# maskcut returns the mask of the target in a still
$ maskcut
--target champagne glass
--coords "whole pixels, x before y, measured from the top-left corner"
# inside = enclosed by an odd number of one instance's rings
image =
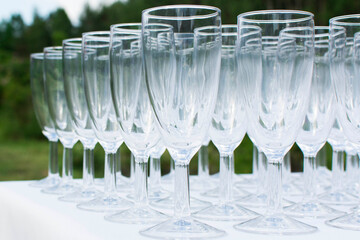
[[[44,83],[44,53],[33,53],[30,57],[30,75],[32,95],[32,99],[35,115],[40,126],[43,134],[49,141],[49,157],[48,172],[48,176],[40,180],[34,182],[29,185],[33,187],[46,188],[59,184],[60,180],[58,166],[57,147],[58,143],[58,138],[56,133],[54,124],[50,116],[48,105],[45,92]]]
[[[335,91],[338,103],[338,119],[345,135],[350,142],[355,146],[358,154],[360,153],[360,134],[359,122],[360,118],[359,113],[359,90],[360,76],[359,72],[360,62],[360,37],[358,32],[360,32],[360,14],[356,14],[352,15],[348,15],[335,17],[330,19],[331,39],[331,48],[332,52],[331,59],[331,74],[335,87]],[[343,229],[360,230],[360,208],[358,207],[349,214],[347,214],[326,222],[329,225]],[[340,27],[344,29],[343,33],[338,33],[333,30],[337,28]],[[359,204],[359,199],[356,203]]]
[[[244,13],[238,16],[238,29],[248,26],[256,26],[261,28],[261,39],[251,45],[246,42],[243,36],[239,35],[238,59],[240,76],[244,75],[245,108],[248,119],[248,132],[260,150],[264,152],[268,161],[268,192],[267,196],[268,205],[265,215],[233,226],[239,230],[267,234],[293,234],[315,232],[317,228],[296,220],[283,214],[281,200],[282,181],[281,177],[282,163],[284,156],[291,148],[302,125],[305,116],[311,82],[314,52],[313,41],[313,31],[314,27],[313,14],[308,12],[292,10],[269,10]]]
[[[78,137],[73,126],[73,123],[70,115],[65,96],[62,59],[62,46],[57,46],[55,47],[48,47],[44,48],[44,75],[46,96],[48,100],[48,104],[50,115],[55,125],[57,136],[64,147],[63,154],[62,176],[62,180],[58,185],[41,190],[45,193],[63,195],[73,192],[77,189],[78,185],[73,181],[73,156],[72,149],[74,145],[78,140]]]
[[[94,199],[90,201],[78,204],[77,207],[84,210],[100,212],[111,212],[126,209],[132,206],[132,203],[118,196],[116,186],[116,154],[123,141],[119,126],[117,122],[114,107],[111,99],[110,84],[110,64],[109,57],[110,35],[110,31],[99,31],[83,33],[82,40],[82,65],[84,77],[84,88],[88,110],[93,125],[93,129],[98,140],[105,151],[104,184],[104,193],[99,195]]]
[[[74,38],[70,39],[63,40],[63,70],[65,94],[70,114],[72,118],[75,130],[80,141],[84,147],[83,154],[83,183],[81,189],[61,197],[59,199],[63,201],[76,202],[88,201],[94,198],[98,191],[95,187],[94,182],[94,148],[97,142],[95,134],[93,130],[92,123],[87,109],[87,105],[84,90],[84,82],[81,63],[82,45],[82,38]]]
[[[214,109],[218,87],[220,69],[221,49],[221,21],[220,10],[214,7],[194,5],[174,5],[151,8],[142,12],[144,60],[147,87],[153,109],[155,113],[161,135],[165,145],[175,162],[174,215],[172,219],[139,232],[143,235],[151,237],[174,238],[206,238],[220,236],[225,232],[195,220],[190,216],[189,191],[189,163],[191,159],[200,148],[206,136]],[[165,34],[149,29],[153,24],[167,24],[172,26],[172,31]]]
[[[301,202],[292,205],[285,208],[285,212],[289,215],[301,217],[311,217],[316,218],[340,215],[343,213],[318,202],[317,195],[317,186],[315,174],[316,172],[316,155],[325,143],[331,129],[334,118],[334,110],[333,105],[335,98],[331,85],[330,68],[330,46],[329,41],[330,35],[330,31],[329,27],[315,27],[315,40],[314,45],[315,53],[314,64],[309,103],[304,123],[297,137],[296,142],[302,151],[304,156],[303,187],[303,198]]]
[[[351,205],[356,204],[357,201],[355,197],[349,194],[345,191],[344,184],[344,157],[346,146],[347,139],[343,133],[343,129],[339,122],[338,117],[338,109],[339,107],[337,103],[335,103],[335,121],[331,130],[328,140],[333,149],[332,154],[332,158],[331,185],[329,189],[324,193],[319,196],[319,200],[323,203],[327,204],[344,205]]]
[[[244,107],[242,91],[239,91],[242,85],[241,76],[238,76],[236,57],[237,29],[237,25],[222,25],[222,32],[221,64],[220,73],[220,79],[219,86],[215,108],[212,118],[210,129],[210,137],[220,153],[220,176],[218,196],[220,202],[195,213],[194,216],[198,218],[210,220],[221,220],[225,221],[234,220],[248,220],[259,215],[247,209],[233,203],[233,178],[234,166],[233,153],[236,148],[241,142],[246,133],[247,121]],[[253,38],[259,38],[260,28],[248,28],[243,28],[239,35],[246,34],[249,36],[249,41]]]
[[[346,172],[344,181],[346,189],[347,192],[351,194],[356,196],[359,190],[359,183],[358,179],[359,169],[359,159],[358,157],[356,148],[351,142],[347,141],[345,149],[346,155]]]
[[[151,149],[156,146],[160,138],[159,134],[146,90],[146,84],[143,71],[143,59],[141,39],[141,32],[128,31],[114,24],[111,28],[110,63],[111,63],[111,92],[117,118],[124,141],[135,157],[135,171],[134,196],[135,204],[132,208],[110,215],[105,216],[106,220],[116,222],[138,224],[147,224],[161,221],[167,218],[164,214],[152,209],[148,205],[147,186],[148,160]]]

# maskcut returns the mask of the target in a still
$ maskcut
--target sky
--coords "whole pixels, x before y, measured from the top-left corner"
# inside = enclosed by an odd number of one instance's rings
[[[69,17],[73,24],[77,25],[85,3],[89,3],[92,8],[96,8],[102,4],[109,4],[117,0],[4,0],[7,2],[1,4],[0,11],[0,21],[9,19],[12,14],[16,13],[20,13],[25,23],[29,24],[32,22],[33,16],[35,10],[38,12],[40,16],[47,16],[51,12],[60,7],[64,8]]]

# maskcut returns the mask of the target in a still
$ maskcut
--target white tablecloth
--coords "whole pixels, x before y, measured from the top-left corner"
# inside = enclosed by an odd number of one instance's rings
[[[82,239],[86,240],[139,239],[150,239],[139,235],[139,230],[150,227],[146,225],[119,224],[103,220],[104,214],[83,211],[76,208],[75,204],[63,202],[57,200],[58,196],[40,193],[40,189],[29,187],[29,181],[16,181],[12,182],[0,182],[0,240],[36,240],[49,239],[54,240],[58,239],[65,240]],[[317,240],[344,239],[342,240],[360,239],[360,232],[338,229],[329,227],[324,224],[324,220],[302,220],[305,222],[316,226],[320,229],[315,233],[306,235],[284,236],[252,234],[237,231],[233,228],[234,222],[214,222],[208,221],[207,223],[211,225],[224,230],[227,232],[226,236],[217,239],[241,239],[246,240],[250,239],[254,240],[261,239],[287,239],[302,240],[306,239]]]

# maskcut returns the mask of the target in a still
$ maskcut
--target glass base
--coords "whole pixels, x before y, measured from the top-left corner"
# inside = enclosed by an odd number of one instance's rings
[[[79,185],[72,180],[73,181],[61,181],[58,185],[51,187],[40,190],[44,193],[58,195],[65,195],[79,190]]]
[[[77,203],[89,201],[95,198],[100,192],[95,188],[83,188],[78,191],[71,193],[68,194],[59,198],[60,201],[70,202],[74,202]]]
[[[190,185],[189,183],[190,189],[190,191],[192,191],[196,192],[209,190],[215,188],[217,184],[209,177],[204,177],[192,176],[190,179]]]
[[[104,186],[104,178],[98,178],[94,179],[94,184],[98,186]]]
[[[255,218],[255,217],[259,216],[259,214],[238,205],[231,203],[222,204],[218,203],[218,204],[210,206],[210,207],[203,209],[193,214],[194,217],[199,219],[217,221],[243,221]]]
[[[150,203],[151,206],[158,209],[173,209],[174,207],[174,200],[173,195],[171,195],[168,197],[163,199],[152,201]],[[209,202],[204,201],[191,197],[190,198],[190,208],[191,212],[198,211],[207,207],[211,206],[211,203]]]
[[[81,203],[77,205],[78,208],[84,210],[96,212],[111,212],[124,210],[131,207],[133,205],[131,202],[120,197],[116,194],[113,194],[109,195],[103,195],[96,198],[90,201]]]
[[[358,208],[357,211],[355,211],[349,214],[344,215],[334,219],[326,221],[325,223],[330,226],[339,228],[343,229],[360,231],[360,208]]]
[[[218,198],[219,196],[219,187],[217,187],[210,190],[206,191],[202,193],[201,192],[201,196],[212,198]],[[243,190],[243,189],[236,188],[234,189],[233,190],[233,198],[236,199],[246,196],[250,194],[248,191]]]
[[[59,176],[48,176],[44,178],[33,182],[28,185],[32,187],[43,188],[49,188],[58,185],[60,183],[61,179]]]
[[[283,195],[290,196],[300,196],[304,193],[295,185],[290,183],[284,183],[283,186],[282,191]]]
[[[110,215],[105,216],[105,220],[112,222],[116,222],[126,224],[152,224],[161,222],[166,220],[168,217],[164,214],[158,211],[154,210],[147,206],[142,206],[144,207],[134,207],[127,210],[123,211]]]
[[[140,231],[140,234],[147,237],[167,239],[205,239],[219,237],[225,235],[225,231],[216,228],[193,219],[190,217],[186,217],[188,218],[172,219],[164,222],[144,230]]]
[[[244,206],[249,207],[259,208],[263,208],[267,207],[267,195],[263,193],[264,194],[249,194],[249,195],[244,197],[237,200],[235,201],[238,203]],[[283,198],[282,201],[282,205],[284,206],[288,206],[294,204],[294,203],[290,201]]]
[[[237,176],[234,180],[235,184],[234,185],[235,187],[240,189],[245,187],[246,188],[254,188],[258,183],[258,179],[252,174],[243,174],[239,175],[235,175]]]
[[[148,199],[149,201],[153,201],[160,200],[166,198],[170,196],[170,193],[167,191],[160,188],[161,189],[155,190],[148,189]],[[134,200],[134,193],[131,193],[126,196],[126,197],[131,200]]]
[[[285,234],[283,235],[300,234],[312,233],[317,231],[317,227],[312,226],[301,222],[294,219],[283,214],[278,215],[260,216],[254,219],[249,220],[244,222],[233,226],[237,230],[253,233],[266,234]]]
[[[344,214],[344,212],[339,211],[316,201],[304,201],[300,202],[284,208],[284,211],[287,215],[295,217],[319,218],[336,217]]]
[[[321,203],[337,205],[354,205],[358,204],[358,199],[354,196],[344,191],[336,191],[334,192],[328,192],[321,195],[318,198]]]

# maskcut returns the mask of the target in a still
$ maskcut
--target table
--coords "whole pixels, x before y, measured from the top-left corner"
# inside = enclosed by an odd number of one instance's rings
[[[40,193],[40,189],[29,187],[30,181],[11,181],[7,182],[0,182],[0,240],[37,240],[48,239],[55,240],[59,239],[64,240],[80,239],[91,240],[150,239],[140,235],[138,231],[150,227],[147,225],[138,225],[111,223],[103,219],[104,215],[103,213],[88,212],[77,209],[74,203],[68,203],[57,200],[58,196]],[[285,239],[302,240],[311,239],[322,240],[343,239],[345,240],[360,239],[360,232],[333,228],[326,226],[323,220],[304,220],[302,221],[316,226],[320,229],[315,233],[306,235],[285,236],[253,234],[236,231],[233,227],[234,222],[215,222],[207,221],[206,223],[226,231],[226,236],[217,239],[223,240],[236,239],[252,240],[265,239],[277,240]]]

